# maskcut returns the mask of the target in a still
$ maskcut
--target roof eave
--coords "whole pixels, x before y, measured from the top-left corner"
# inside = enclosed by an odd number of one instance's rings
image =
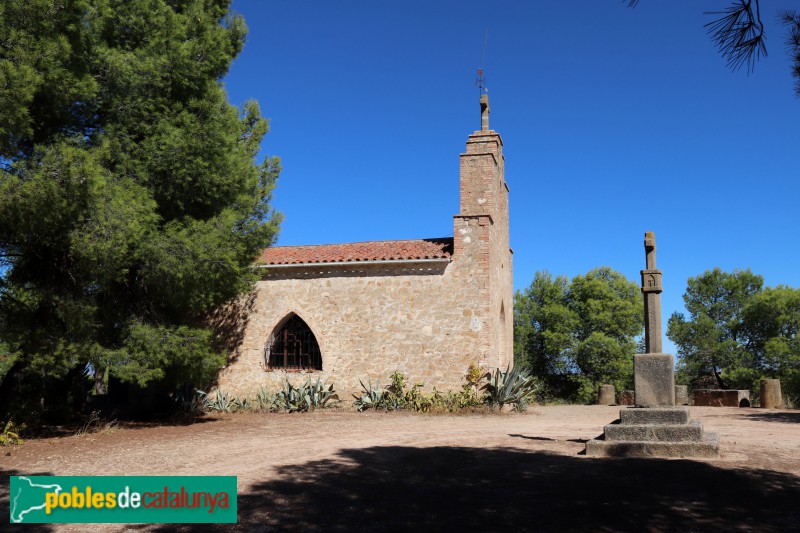
[[[359,260],[347,261],[325,262],[289,263],[281,264],[259,264],[253,266],[256,268],[278,269],[285,268],[334,267],[362,265],[389,265],[412,264],[439,263],[447,263],[451,262],[451,257],[445,257],[441,258],[423,258],[415,259],[381,260]]]

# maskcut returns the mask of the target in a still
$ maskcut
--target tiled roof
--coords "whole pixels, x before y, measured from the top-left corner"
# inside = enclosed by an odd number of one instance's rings
[[[292,246],[280,246],[270,247],[263,251],[257,260],[257,264],[268,265],[292,265],[290,264],[350,262],[386,260],[406,260],[448,258],[453,254],[453,237],[441,238],[390,241],[378,241],[336,244]]]

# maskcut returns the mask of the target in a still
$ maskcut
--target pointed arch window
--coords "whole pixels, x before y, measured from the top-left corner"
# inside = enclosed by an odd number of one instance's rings
[[[302,318],[295,314],[291,314],[288,318],[270,337],[265,349],[265,360],[268,370],[322,370],[322,360],[319,345],[312,331]]]

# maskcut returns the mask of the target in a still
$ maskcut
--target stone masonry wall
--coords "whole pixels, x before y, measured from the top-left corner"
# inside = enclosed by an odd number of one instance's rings
[[[477,296],[474,266],[450,263],[444,268],[425,264],[410,268],[359,267],[358,271],[348,270],[348,266],[335,266],[323,271],[308,268],[278,270],[257,285],[257,291],[241,344],[231,355],[231,362],[220,374],[218,385],[220,389],[242,395],[252,394],[262,384],[274,390],[284,377],[300,382],[310,376],[333,381],[343,401],[351,399],[350,394],[360,391],[359,379],[378,381],[385,386],[391,373],[398,369],[414,381],[425,382],[425,390],[455,390],[460,388],[468,365],[482,358],[479,342],[480,331],[486,327]],[[264,361],[264,347],[271,333],[290,312],[299,315],[313,331],[321,349],[323,370],[311,373],[266,371]]]

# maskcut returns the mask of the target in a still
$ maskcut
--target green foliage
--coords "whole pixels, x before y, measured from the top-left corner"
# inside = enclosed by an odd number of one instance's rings
[[[386,389],[381,388],[380,383],[373,384],[370,378],[367,386],[360,379],[359,381],[363,390],[361,396],[354,395],[355,398],[354,405],[360,413],[368,409],[390,409],[386,401],[387,393]]]
[[[334,390],[334,384],[327,385],[321,384],[320,377],[313,383],[309,377],[305,382],[296,388],[288,379],[284,379],[283,388],[277,394],[275,404],[278,408],[290,412],[304,412],[318,408],[322,408],[329,407],[329,402],[332,405],[338,401],[338,397]]]
[[[1,342],[0,343],[0,384],[5,376],[13,366],[18,356],[17,354],[10,352],[7,345]]]
[[[240,16],[228,14],[229,1],[151,0],[101,1],[7,0],[0,5],[0,211],[0,368],[16,375],[9,383],[26,385],[13,392],[0,391],[1,411],[12,409],[9,398],[25,396],[33,406],[71,372],[87,366],[139,385],[206,382],[223,363],[203,322],[204,314],[248,289],[254,280],[251,264],[259,251],[273,242],[280,219],[268,205],[280,169],[277,158],[255,161],[268,126],[255,102],[248,102],[239,109],[229,104],[220,81],[244,44],[246,28]]]
[[[471,364],[465,376],[468,382],[462,386],[462,391],[449,391],[442,393],[434,388],[430,394],[424,394],[420,389],[425,385],[421,383],[414,383],[411,388],[407,389],[408,377],[396,370],[390,377],[390,385],[384,389],[379,383],[373,384],[370,379],[367,386],[360,380],[363,391],[361,395],[354,395],[355,400],[354,405],[359,412],[370,409],[383,410],[410,410],[416,412],[439,412],[450,413],[459,411],[466,408],[478,407],[485,402],[477,396],[478,385],[483,377],[477,365]]]
[[[195,389],[193,386],[179,386],[177,389],[174,397],[177,409],[181,412],[187,414],[200,414],[204,409],[203,397],[207,394],[204,391]]]
[[[278,400],[277,395],[273,393],[266,387],[262,385],[258,388],[251,404],[253,411],[268,412],[278,409]]]
[[[538,395],[543,398],[558,398],[589,403],[595,398],[598,385],[606,383],[614,384],[619,391],[632,386],[632,358],[636,348],[636,337],[643,331],[643,302],[638,285],[608,267],[600,267],[570,281],[566,276],[553,277],[547,272],[537,272],[530,287],[516,293],[514,306],[515,350],[516,364],[528,367],[532,373],[543,381]]]
[[[0,445],[4,446],[11,445],[19,445],[24,442],[20,435],[23,430],[27,427],[24,423],[19,425],[15,424],[11,418],[3,426],[3,430],[0,434]]]
[[[199,396],[202,398],[204,410],[212,412],[225,413],[235,412],[242,407],[242,403],[240,399],[234,395],[226,393],[219,389],[217,389],[214,395],[210,396],[206,393],[202,391],[198,391]]]
[[[184,326],[172,327],[156,326],[134,323],[129,327],[126,335],[121,341],[122,345],[120,349],[103,351],[103,363],[110,365],[113,374],[125,381],[134,382],[142,386],[153,380],[167,380],[173,382],[203,383],[213,378],[224,363],[224,357],[211,349],[211,331],[204,329]]]
[[[779,378],[788,395],[795,398],[800,396],[800,361],[800,290],[784,286],[763,288],[763,277],[748,270],[736,270],[729,274],[717,268],[689,280],[684,298],[689,316],[675,312],[669,319],[667,336],[678,346],[678,374],[683,381],[693,386],[706,386],[710,383],[721,388],[736,388],[749,389],[757,394],[761,378]]]
[[[332,383],[328,385],[322,383],[318,377],[315,383],[309,378],[299,386],[294,385],[285,378],[281,389],[276,393],[271,392],[266,386],[260,386],[253,397],[240,397],[217,389],[211,397],[202,391],[195,391],[202,402],[202,409],[207,412],[229,413],[239,411],[264,412],[286,411],[291,412],[305,412],[319,408],[326,408],[334,406],[339,400]]]
[[[503,373],[498,367],[494,372],[485,374],[486,383],[482,388],[486,393],[486,402],[493,407],[502,407],[506,405],[513,405],[518,410],[525,410],[529,402],[532,401],[539,386],[537,379],[521,366],[516,366],[512,369],[508,368]]]

